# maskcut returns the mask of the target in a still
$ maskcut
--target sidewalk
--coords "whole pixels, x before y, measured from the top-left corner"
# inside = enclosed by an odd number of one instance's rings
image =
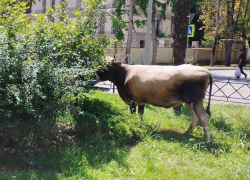
[[[231,64],[231,66],[229,67],[221,65],[219,66],[220,65],[210,66],[202,66],[210,70],[235,70],[237,66],[237,64]],[[250,70],[250,65],[249,64],[242,69],[246,70]]]

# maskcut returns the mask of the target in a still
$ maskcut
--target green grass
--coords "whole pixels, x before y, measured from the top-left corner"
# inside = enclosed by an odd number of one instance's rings
[[[0,155],[0,179],[44,179],[48,180],[63,179],[70,179],[74,180],[83,179],[91,179],[95,180],[112,179],[136,180],[183,179],[250,179],[250,107],[233,105],[212,104],[211,109],[212,115],[210,121],[211,142],[205,142],[203,138],[203,132],[201,127],[197,126],[191,135],[183,134],[187,129],[190,123],[191,115],[188,108],[182,107],[182,113],[178,116],[175,115],[172,109],[167,109],[150,106],[146,106],[143,125],[152,127],[141,140],[134,143],[123,143],[115,138],[108,138],[95,134],[86,135],[80,139],[76,139],[69,143],[64,143],[35,153],[36,160],[40,166],[33,168],[28,166],[19,159],[16,151],[4,157]],[[128,107],[122,102],[118,95],[108,94],[100,92],[91,92],[90,99],[98,99],[102,104],[106,104],[108,109],[112,109],[112,117],[106,116],[104,118],[114,118],[131,123],[131,119],[137,123],[140,115],[130,115]]]

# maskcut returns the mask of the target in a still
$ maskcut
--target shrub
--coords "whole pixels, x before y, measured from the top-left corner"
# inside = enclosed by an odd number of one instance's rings
[[[212,47],[214,42],[214,38],[208,38],[205,40],[201,40],[201,42],[202,46],[210,48]]]
[[[57,116],[63,112],[67,104],[63,99],[64,96],[70,93],[76,94],[82,91],[88,91],[88,80],[103,63],[102,59],[105,53],[105,49],[109,47],[110,41],[104,35],[95,40],[94,35],[97,27],[96,23],[98,17],[103,15],[98,12],[98,6],[102,5],[99,0],[94,1],[84,4],[85,9],[84,18],[79,10],[74,11],[75,20],[71,20],[65,12],[64,4],[55,9],[49,8],[47,14],[34,15],[31,17],[26,17],[24,13],[26,7],[26,3],[17,3],[13,0],[2,0],[0,3],[0,80],[0,144],[8,144],[11,142],[24,144],[40,138],[44,136],[44,132],[53,125]]]
[[[159,38],[165,38],[170,36],[165,32],[161,32],[159,36]]]

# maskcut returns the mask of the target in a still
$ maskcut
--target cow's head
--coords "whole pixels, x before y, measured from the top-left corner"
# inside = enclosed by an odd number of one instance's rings
[[[114,60],[112,57],[108,57],[107,59],[106,57],[106,64],[103,69],[98,70],[97,74],[98,78],[102,81],[108,80],[112,81],[115,76],[116,76],[116,72],[117,68],[121,65],[121,62],[115,61]]]

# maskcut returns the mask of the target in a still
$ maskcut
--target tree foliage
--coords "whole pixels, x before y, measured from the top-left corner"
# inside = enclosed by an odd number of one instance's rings
[[[116,28],[117,30],[116,35],[115,33],[116,38],[120,41],[123,41],[125,37],[124,33],[124,29],[128,31],[128,36],[126,50],[126,55],[130,54],[131,44],[132,34],[132,30],[135,26],[140,28],[145,26],[146,24],[146,20],[133,20],[133,14],[148,17],[147,11],[148,5],[148,1],[141,0],[137,0],[129,1],[130,3],[128,4],[133,4],[132,10],[128,11],[126,8],[126,1],[122,0],[116,0],[116,9],[115,13],[112,17],[111,15],[112,23],[112,28]],[[157,43],[156,34],[155,18],[156,14],[160,15],[161,18],[165,20],[166,18],[165,14],[166,8],[169,3],[169,1],[166,3],[161,3],[155,0],[153,0],[153,12],[152,25],[152,29],[153,37],[152,35],[153,43],[153,58],[152,62],[154,65],[156,61],[157,47]],[[124,19],[126,14],[129,14],[130,20],[128,21]],[[126,57],[126,62],[128,62],[128,60]]]
[[[169,1],[168,1],[165,3],[161,3],[155,0],[153,0],[152,9],[152,13],[151,28],[151,32],[152,38],[151,36],[152,42],[152,46],[153,44],[152,50],[153,48],[152,55],[152,61],[150,58],[150,63],[152,64],[156,64],[157,54],[158,41],[157,40],[157,27],[156,22],[163,19],[164,21],[166,18],[166,13],[167,5],[169,5]],[[141,10],[145,16],[146,17],[148,17],[148,13],[147,11],[148,5],[148,1],[137,0],[135,3],[137,4],[137,5]],[[159,20],[157,17],[157,16],[161,18]]]
[[[74,11],[75,21],[71,20],[68,15],[63,13],[63,7],[60,6],[54,9],[48,7],[47,14],[33,14],[31,18],[25,15],[26,3],[17,3],[13,0],[1,0],[0,4],[0,101],[0,145],[7,144],[11,142],[29,142],[38,137],[48,128],[54,123],[58,115],[63,112],[66,105],[63,97],[70,93],[76,94],[80,92],[88,90],[88,78],[95,74],[95,71],[104,64],[103,58],[105,53],[111,42],[104,36],[94,37],[97,27],[96,23],[98,18],[103,15],[97,10],[102,1],[87,1],[84,5],[84,16],[81,16],[82,12],[78,10]],[[50,22],[51,18],[55,19],[58,23]]]
[[[249,0],[235,0],[235,3],[232,4],[226,0],[221,0],[220,10],[219,35],[220,38],[225,38],[227,37],[229,26],[228,28],[228,23],[232,18],[232,37],[235,39],[240,39],[242,38],[244,33],[248,36],[249,32],[249,23],[250,13]],[[216,1],[204,0],[202,0],[199,4],[199,11],[201,12],[200,21],[202,21],[204,25],[203,28],[205,33],[204,38],[205,39],[213,39],[215,31],[216,13]],[[231,19],[228,15],[228,11],[231,7],[233,13],[232,17]]]
[[[112,22],[112,28],[118,29],[115,35],[118,40],[123,41],[125,36],[124,35],[124,30],[129,30],[127,29],[127,25],[128,21],[125,18],[128,13],[129,13],[128,9],[126,9],[126,1],[124,0],[116,0],[116,4],[115,13],[111,16]],[[146,18],[147,16],[147,11],[148,1],[140,0],[134,0],[133,9],[133,14],[139,15],[143,15],[144,14]],[[153,6],[155,7],[153,13],[156,14],[156,7],[161,7],[160,13],[162,18],[165,19],[166,17],[165,15],[166,7],[169,3],[169,2],[164,4],[157,2],[159,1],[154,0],[153,2],[154,4]],[[143,27],[146,25],[146,21],[144,20],[133,20],[133,27]],[[142,11],[143,13],[143,14],[141,13]]]

